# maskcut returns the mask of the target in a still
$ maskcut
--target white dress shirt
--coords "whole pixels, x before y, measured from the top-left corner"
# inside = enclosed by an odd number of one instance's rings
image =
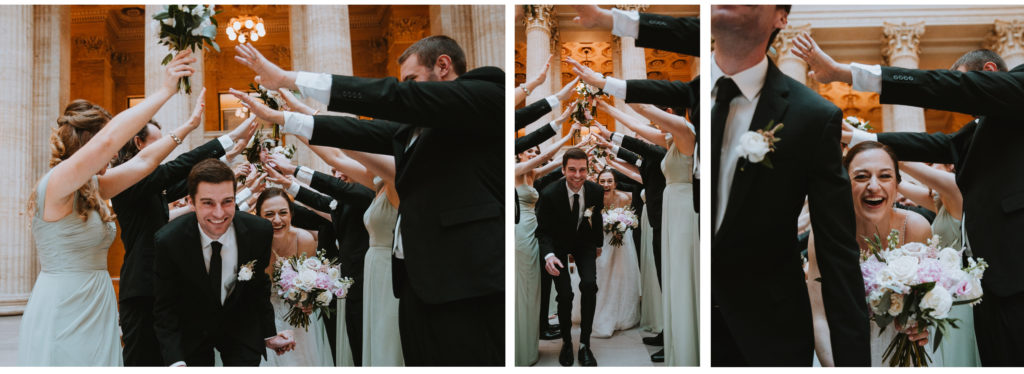
[[[203,231],[201,225],[199,229],[205,267],[208,273],[211,260],[212,250],[212,241],[219,241],[222,245],[220,253],[222,261],[221,264],[221,285],[220,302],[222,304],[235,285],[238,260],[238,253],[235,232],[231,224],[226,232],[216,239],[212,239]]]
[[[579,194],[579,202],[578,202],[580,210],[576,218],[576,225],[577,229],[583,217],[585,209],[584,186],[582,184],[578,191],[573,191],[566,180],[567,194],[570,212],[573,204],[573,194]],[[554,256],[554,253],[549,253],[544,258],[546,261],[549,257]]]
[[[301,189],[302,185],[309,186],[311,185],[312,177],[314,173],[313,169],[303,166],[297,166],[295,174],[296,181],[300,183],[292,183],[285,191],[292,196],[297,196]],[[337,208],[338,203],[333,197],[329,204],[329,208],[333,210]],[[310,186],[309,189],[321,194],[323,193],[314,189]]]
[[[741,91],[730,103],[729,112],[724,130],[720,155],[718,193],[719,199],[714,225],[715,233],[720,226],[725,214],[730,194],[733,178],[740,156],[737,147],[743,134],[749,130],[765,81],[768,67],[768,62],[766,57],[752,67],[731,76],[725,74],[719,67],[715,59],[715,54],[711,55],[711,81],[714,86],[721,77],[730,77]],[[711,92],[711,99],[713,103],[717,94],[717,86]]]
[[[639,31],[639,13],[636,11],[625,11],[615,8],[611,9],[613,20],[612,34],[621,37],[627,37],[634,38],[638,37]],[[611,77],[607,77],[605,86],[603,90],[610,95],[626,99],[626,80]]]

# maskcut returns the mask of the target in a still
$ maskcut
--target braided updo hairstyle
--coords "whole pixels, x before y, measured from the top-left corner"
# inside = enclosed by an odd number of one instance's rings
[[[107,110],[87,100],[79,99],[68,104],[63,113],[57,120],[57,126],[50,135],[51,151],[50,168],[54,167],[71,156],[82,147],[97,133],[101,130],[112,117]],[[78,189],[75,204],[77,213],[83,221],[87,220],[89,211],[94,210],[98,212],[104,222],[113,221],[115,217],[101,200],[98,191],[98,187],[90,180]],[[35,209],[36,193],[34,190],[29,205],[33,215]]]

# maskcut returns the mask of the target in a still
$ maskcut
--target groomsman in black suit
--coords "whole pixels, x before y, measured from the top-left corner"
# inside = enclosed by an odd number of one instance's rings
[[[349,343],[356,366],[361,366],[362,352],[362,328],[363,308],[362,299],[364,259],[369,246],[369,235],[362,220],[365,212],[371,203],[375,195],[374,191],[358,183],[343,181],[336,177],[319,172],[303,166],[296,166],[284,157],[272,156],[270,163],[275,170],[288,175],[294,175],[298,181],[305,183],[311,187],[306,188],[289,180],[281,184],[296,200],[314,209],[330,214],[339,242],[339,256],[342,274],[351,278],[354,282],[345,299],[345,320]]]
[[[492,66],[466,71],[465,54],[453,39],[441,35],[424,38],[408,48],[399,59],[403,83],[393,78],[373,79],[286,71],[272,64],[250,45],[240,45],[236,59],[256,71],[262,84],[272,89],[299,89],[306,96],[328,103],[328,110],[379,118],[374,120],[273,111],[239,91],[231,91],[261,118],[285,124],[283,131],[310,139],[309,143],[396,156],[396,188],[401,199],[395,243],[394,288],[400,300],[400,328],[406,365],[504,365],[504,356],[504,153],[492,148],[504,140],[504,71]]]
[[[558,362],[563,366],[571,366],[573,362],[573,346],[571,338],[573,294],[569,273],[565,266],[568,262],[567,255],[572,255],[580,276],[581,312],[579,361],[582,366],[597,366],[597,361],[589,347],[596,302],[597,289],[595,260],[600,254],[604,239],[602,215],[603,205],[603,188],[595,182],[586,181],[589,162],[586,153],[578,148],[571,148],[563,154],[562,171],[566,177],[544,188],[537,202],[537,235],[540,245],[540,252],[544,254],[546,271],[554,277],[557,294],[558,312],[563,343]]]
[[[125,366],[158,366],[164,363],[155,331],[153,314],[154,296],[153,276],[154,246],[153,238],[156,231],[168,222],[168,202],[178,200],[186,195],[184,181],[193,165],[204,159],[221,157],[239,142],[247,142],[255,129],[250,118],[230,133],[210,141],[159,166],[149,175],[112,198],[112,204],[120,226],[120,234],[125,250],[119,285],[119,321],[123,334],[123,353]],[[161,127],[155,121],[151,121],[122,147],[115,159],[114,166],[129,162],[139,152],[163,138]],[[187,124],[178,128],[171,136],[176,142],[188,132],[183,132]]]
[[[273,231],[269,221],[243,212],[235,212],[235,179],[232,170],[220,160],[206,159],[195,165],[188,176],[189,203],[195,210],[168,223],[155,234],[154,305],[155,328],[165,364],[173,366],[212,366],[214,362],[214,348],[218,351],[225,366],[256,366],[266,354],[266,348],[275,349],[280,355],[294,347],[290,329],[277,334],[273,308],[270,302],[270,279],[264,271],[269,265]],[[250,264],[248,279],[242,269]]]
[[[984,366],[1024,366],[1024,275],[1024,252],[1017,249],[1024,245],[1024,175],[1024,152],[1018,142],[1024,135],[1024,121],[1020,120],[1019,108],[1024,99],[1024,64],[1009,71],[1001,57],[989,50],[975,50],[964,55],[948,70],[920,70],[856,64],[836,64],[809,39],[808,45],[817,50],[824,59],[814,60],[816,77],[824,82],[837,80],[851,83],[856,90],[880,92],[881,103],[905,105],[971,114],[977,117],[953,134],[899,133],[871,134],[850,129],[844,132],[844,140],[852,145],[865,140],[876,140],[889,146],[902,161],[949,163],[955,165],[956,182],[963,196],[963,224],[965,248],[975,256],[985,259],[990,265],[982,282],[985,294],[983,301],[974,307],[974,324],[981,361]]]
[[[843,112],[804,85],[786,76],[764,55],[775,33],[786,26],[790,6],[761,5],[757,6],[712,6],[711,25],[717,48],[711,62],[714,104],[712,114],[712,223],[712,366],[811,366],[814,343],[810,304],[797,241],[797,221],[805,196],[808,196],[825,304],[835,362],[841,366],[866,366],[870,364],[869,323],[864,296],[849,179],[842,165],[838,131]],[[767,156],[774,167],[749,161],[736,149],[740,138],[749,131],[763,129],[771,123],[786,125],[777,135],[781,139]]]

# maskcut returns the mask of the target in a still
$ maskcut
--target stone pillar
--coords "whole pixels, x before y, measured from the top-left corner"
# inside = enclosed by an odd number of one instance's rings
[[[347,5],[293,5],[290,11],[290,31],[292,47],[290,53],[294,70],[317,72],[341,75],[353,75],[353,69],[349,13]],[[296,162],[322,172],[328,173],[331,167],[293,136],[286,136],[287,143],[297,145]],[[317,109],[325,111],[327,107],[326,103],[321,103],[314,100],[307,100],[306,103]],[[330,37],[310,37],[313,35],[330,35]]]
[[[532,79],[543,69],[550,55],[554,53],[551,42],[556,32],[557,21],[555,20],[554,5],[529,5],[526,10],[524,19],[527,44],[526,63],[526,74],[527,80]],[[549,75],[546,83],[534,89],[525,100],[526,105],[541,100],[552,94],[553,85],[561,86],[560,79]],[[542,124],[550,122],[559,113],[552,113],[542,117],[525,129],[526,133],[531,132]]]
[[[807,65],[803,60],[792,53],[793,41],[794,38],[804,33],[810,33],[811,29],[810,23],[800,26],[789,25],[778,34],[772,46],[776,52],[776,63],[779,69],[786,75],[806,85],[807,83],[807,74],[808,70]]]
[[[1005,20],[996,19],[994,23],[994,30],[989,34],[986,47],[998,53],[1004,60],[1008,69],[1012,69],[1018,65],[1024,63],[1024,23],[1021,19]]]
[[[35,64],[32,79],[34,83],[33,108],[31,151],[29,157],[33,164],[33,181],[39,178],[49,170],[50,150],[50,135],[56,124],[56,120],[69,101],[70,59],[70,8],[66,6],[48,5],[34,5],[33,9],[34,13],[34,48]]]
[[[163,127],[163,133],[169,133],[186,122],[190,117],[199,94],[204,86],[203,75],[204,67],[203,51],[197,51],[192,53],[196,60],[192,65],[195,69],[195,73],[189,78],[193,94],[188,95],[183,92],[176,94],[166,102],[153,118]],[[145,5],[145,27],[144,34],[145,56],[144,60],[145,74],[145,91],[147,95],[159,89],[163,83],[165,66],[160,63],[170,51],[166,46],[158,44],[157,33],[159,29],[159,22],[152,19],[153,15],[163,10],[161,5]],[[183,139],[183,143],[175,148],[173,152],[167,157],[171,159],[204,143],[204,127],[200,126]],[[207,95],[217,95],[216,90],[208,90]]]
[[[913,24],[908,24],[904,22],[898,24],[886,22],[884,23],[883,32],[885,44],[882,49],[882,54],[886,61],[886,65],[904,68],[917,69],[919,64],[920,38],[925,30],[924,20]],[[884,123],[884,132],[922,132],[926,130],[923,108],[898,105],[892,105],[891,122]]]
[[[472,67],[495,66],[506,70],[505,51],[505,5],[472,5],[472,12],[473,25],[472,32],[475,39],[475,49],[468,52],[467,60],[472,57]],[[552,63],[552,70],[556,67],[558,63]],[[557,53],[557,49],[552,49],[552,53]]]
[[[647,79],[645,48],[635,46],[635,38],[629,37],[614,37],[613,44],[617,53],[614,60],[616,75],[621,79]],[[640,118],[643,118],[624,102],[624,98],[620,97],[614,97],[614,105],[619,109],[628,115]],[[629,11],[643,12],[649,7],[646,5],[616,5],[617,8]],[[626,126],[621,126],[616,122],[614,131],[621,132],[627,135],[633,136],[636,134]]]
[[[32,216],[27,212],[26,203],[35,183],[33,162],[30,158],[34,134],[33,87],[33,7],[29,5],[0,6],[0,24],[4,24],[8,32],[0,33],[0,50],[5,51],[5,61],[0,66],[0,85],[5,91],[0,97],[0,105],[5,111],[5,120],[0,123],[0,156],[6,163],[4,178],[0,178],[0,234],[3,239],[0,243],[0,315],[19,314],[23,312],[35,279],[35,253],[29,224]]]
[[[445,35],[455,40],[463,50],[466,55],[467,65],[467,71],[476,67],[474,57],[477,52],[475,42],[476,38],[474,32],[474,18],[472,12],[472,8],[477,7],[474,5],[431,5],[429,8],[430,20],[429,25],[431,35]]]

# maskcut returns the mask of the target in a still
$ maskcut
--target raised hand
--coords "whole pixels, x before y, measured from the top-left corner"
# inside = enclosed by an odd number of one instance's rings
[[[204,113],[205,105],[205,97],[206,89],[207,88],[203,87],[196,100],[196,104],[192,113],[190,117],[183,125],[183,127],[189,128],[189,132],[197,128],[202,122],[202,117]]]
[[[531,91],[545,82],[548,74],[551,62],[554,56],[549,56],[546,63],[544,68],[539,72],[538,76],[531,81],[527,82],[526,83]]]
[[[565,85],[555,94],[557,99],[561,102],[561,101],[565,101],[569,99],[571,95],[574,91],[573,89],[576,85],[580,78],[578,76]]]
[[[852,73],[848,64],[839,64],[822,50],[808,33],[803,33],[793,39],[793,44],[792,53],[796,56],[804,60],[808,65],[810,77],[822,83],[827,83],[838,81],[852,84]]]
[[[290,175],[286,176],[277,171],[274,167],[270,167],[268,165],[264,168],[267,173],[267,180],[273,183],[276,183],[282,186],[286,189],[292,186],[293,180]]]
[[[295,80],[297,76],[297,72],[287,71],[279,67],[270,61],[265,57],[254,47],[250,44],[246,43],[235,47],[237,54],[234,59],[254,71],[257,75],[254,81],[264,86],[269,90],[275,90],[282,88],[296,89]]]
[[[228,134],[232,140],[246,140],[246,142],[251,139],[255,132],[258,126],[255,122],[256,117],[252,113],[246,119]]]
[[[268,156],[268,163],[271,167],[276,169],[280,172],[287,175],[291,175],[295,173],[295,169],[297,168],[288,158],[283,155],[277,153]]]
[[[289,111],[311,115],[315,114],[315,110],[304,103],[294,96],[294,94],[290,91],[292,90],[284,89],[283,88],[278,90],[282,97],[285,101],[283,108]]]
[[[271,123],[284,124],[285,120],[283,111],[273,110],[253,97],[244,92],[232,88],[228,91],[242,102],[240,103],[249,110],[253,114],[263,120]]]
[[[571,105],[567,106],[559,116],[555,120],[556,123],[560,123],[568,119],[572,111],[575,106],[575,102]]]
[[[234,168],[234,174],[235,178],[242,177],[240,176],[245,176],[252,172],[253,168],[252,164],[246,163],[241,163]]]
[[[168,63],[164,69],[164,75],[161,88],[171,94],[177,93],[178,89],[178,79],[190,76],[196,71],[190,64],[196,62],[196,58],[192,57],[192,50],[185,50],[177,53],[173,59]]]
[[[571,65],[573,71],[578,77],[582,81],[593,86],[603,89],[605,85],[606,81],[602,74],[595,72],[590,68],[583,65],[571,58],[567,57],[565,61]]]
[[[572,7],[575,9],[578,15],[572,20],[576,23],[586,28],[591,28],[612,29],[614,22],[612,12],[609,10],[600,8],[596,5],[573,5]]]
[[[849,144],[852,140],[853,133],[858,130],[848,123],[842,120],[841,135],[841,143],[845,144]]]

